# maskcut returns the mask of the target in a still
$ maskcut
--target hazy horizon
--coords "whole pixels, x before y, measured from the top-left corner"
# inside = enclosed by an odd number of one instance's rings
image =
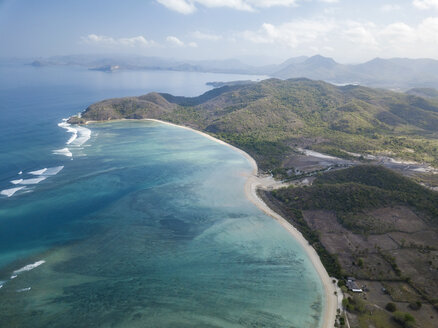
[[[375,57],[362,61],[355,61],[345,62],[337,60],[336,58],[324,56],[320,54],[305,55],[285,58],[273,58],[261,56],[259,57],[239,57],[217,58],[201,58],[197,59],[185,58],[181,58],[169,56],[152,56],[137,54],[104,53],[100,54],[71,53],[69,54],[61,54],[46,56],[12,56],[0,57],[0,60],[7,61],[23,61],[27,63],[31,61],[44,60],[52,58],[60,58],[72,56],[81,56],[99,59],[136,58],[153,58],[162,59],[166,61],[185,62],[190,62],[227,61],[232,61],[236,60],[243,64],[256,67],[260,66],[279,65],[291,59],[302,57],[312,58],[313,57],[320,56],[332,59],[339,64],[346,65],[356,65],[366,63],[378,59],[388,60],[397,59],[420,60],[438,60],[438,59],[429,57]]]

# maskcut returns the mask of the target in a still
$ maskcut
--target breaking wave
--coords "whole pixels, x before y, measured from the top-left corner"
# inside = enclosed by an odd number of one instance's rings
[[[40,176],[40,177],[28,179],[20,179],[21,181],[16,184],[25,185],[32,185],[37,184],[46,179],[48,178],[44,176]]]
[[[20,273],[32,270],[37,267],[45,263],[45,262],[43,259],[32,264],[29,264],[17,270],[13,271],[13,274],[16,275],[20,274]]]
[[[64,129],[66,129],[68,133],[72,133],[72,135],[66,143],[68,145],[77,146],[81,146],[90,139],[91,135],[91,130],[85,127],[81,126],[73,126],[67,122],[67,119],[63,119],[63,122],[59,123],[58,126]]]
[[[72,157],[73,155],[69,149],[70,148],[61,148],[63,149],[53,150],[52,152],[53,154],[58,155],[63,155],[68,157]]]
[[[29,174],[36,175],[41,175],[48,170],[46,169],[48,168],[44,168],[39,170],[29,172]]]
[[[5,189],[1,191],[0,190],[0,194],[4,196],[11,197],[18,191],[25,188],[25,186],[21,186],[23,187],[18,187],[7,189]]]

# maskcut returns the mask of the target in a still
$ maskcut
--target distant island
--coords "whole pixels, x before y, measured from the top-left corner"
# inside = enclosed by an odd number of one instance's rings
[[[215,88],[219,88],[225,86],[231,86],[248,85],[252,84],[257,83],[257,82],[249,80],[243,80],[241,81],[220,82],[215,81],[211,82],[207,82],[206,85],[211,86]]]
[[[284,79],[295,78],[305,78],[320,80],[338,85],[354,84],[405,91],[414,88],[438,88],[438,61],[430,59],[388,58],[390,59],[376,58],[365,63],[353,64],[341,64],[330,58],[319,55],[310,57],[304,56],[291,58],[281,63],[257,66],[247,64],[237,59],[217,60],[179,60],[168,58],[137,56],[115,56],[107,57],[87,55],[72,55],[36,59],[31,65],[39,67],[46,66],[82,66],[88,69],[118,66],[120,70],[159,70],[237,74],[260,75]],[[109,72],[113,70],[102,69]]]
[[[90,70],[99,71],[108,72],[112,72],[120,69],[120,66],[118,65],[105,65],[97,67],[89,68]]]

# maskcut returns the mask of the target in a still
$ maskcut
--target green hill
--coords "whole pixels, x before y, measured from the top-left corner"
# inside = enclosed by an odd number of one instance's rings
[[[267,170],[282,166],[283,160],[292,152],[294,147],[312,144],[312,149],[338,155],[344,151],[373,154],[382,153],[401,158],[438,164],[438,104],[431,100],[412,95],[351,85],[339,87],[324,82],[305,79],[296,79],[286,80],[270,79],[255,84],[245,85],[226,86],[212,90],[198,97],[177,97],[167,94],[152,93],[142,96],[107,100],[91,105],[83,114],[81,119],[72,119],[72,122],[83,122],[89,120],[111,120],[125,118],[155,118],[189,126],[205,131],[250,153],[257,161],[262,169]]]
[[[431,88],[415,88],[408,90],[406,93],[408,94],[417,96],[430,99],[438,100],[438,90]]]
[[[314,209],[323,209],[346,213],[356,213],[373,208],[385,206],[393,206],[399,204],[410,206],[425,214],[423,217],[426,221],[438,226],[438,193],[427,189],[400,174],[380,166],[364,165],[326,173],[318,177],[311,187],[305,188],[290,188],[273,191],[273,195],[293,208]]]

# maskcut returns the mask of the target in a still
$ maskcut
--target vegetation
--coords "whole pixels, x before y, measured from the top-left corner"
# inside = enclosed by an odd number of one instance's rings
[[[438,165],[438,101],[432,90],[414,90],[409,94],[405,94],[356,86],[337,87],[324,82],[304,79],[279,80],[271,79],[259,83],[228,85],[210,91],[198,97],[190,98],[154,93],[142,96],[107,100],[90,106],[80,118],[71,118],[70,123],[82,123],[88,120],[104,121],[125,118],[154,118],[192,127],[201,130],[242,149],[254,157],[260,169],[272,173],[276,178],[289,179],[289,172],[295,172],[287,158],[294,156],[297,147],[305,147],[345,159],[357,158],[355,153],[386,155]],[[268,192],[260,192],[266,203],[280,212],[296,227],[316,250],[329,274],[338,278],[341,286],[343,276],[354,272],[372,280],[385,278],[386,282],[407,286],[406,294],[412,294],[410,308],[422,312],[420,298],[438,307],[434,292],[438,287],[434,278],[429,279],[432,283],[428,288],[414,276],[405,274],[413,263],[422,265],[415,268],[427,275],[437,266],[435,258],[430,253],[437,249],[429,242],[410,235],[408,241],[392,236],[389,242],[399,246],[409,258],[402,262],[397,254],[381,247],[375,237],[376,244],[368,244],[367,237],[392,233],[406,233],[387,221],[377,219],[370,213],[374,210],[402,206],[420,221],[435,231],[438,226],[438,194],[394,172],[379,166],[363,165],[346,169],[327,172],[315,170],[316,179],[311,186],[285,188]],[[384,309],[377,309],[361,299],[355,297],[344,300],[344,307],[357,314],[360,326],[393,327],[400,325],[411,327],[415,321],[411,315],[397,311],[395,303],[388,303],[386,309],[394,313],[392,317]],[[308,210],[319,210],[336,215],[333,222],[346,232],[356,235],[345,244],[340,244],[346,252],[342,256],[325,244],[321,232],[312,228],[302,212]],[[359,235],[363,244],[351,245]],[[301,172],[303,177],[310,172]]]
[[[396,305],[394,303],[390,302],[385,306],[385,309],[390,312],[395,312],[397,309]]]
[[[340,223],[348,229],[358,233],[368,233],[378,230],[378,227],[374,226],[372,221],[368,220],[364,213],[364,209],[376,208],[389,205],[406,204],[428,214],[428,218],[433,224],[438,224],[438,193],[431,191],[404,177],[399,174],[380,166],[362,165],[342,170],[329,172],[317,178],[312,186],[305,188],[292,188],[280,189],[272,192],[273,196],[291,208],[310,209],[324,209],[336,212]]]
[[[371,165],[362,165],[340,170],[327,172],[316,177],[312,185],[303,187],[291,187],[274,190],[268,193],[276,207],[281,209],[284,215],[303,232],[304,236],[324,250],[321,257],[336,259],[337,274],[357,276],[359,280],[382,281],[393,302],[386,303],[386,310],[394,313],[391,320],[386,311],[378,312],[369,297],[364,304],[360,298],[344,299],[344,306],[349,312],[357,314],[360,327],[368,327],[370,323],[377,327],[394,327],[398,325],[411,328],[414,324],[413,316],[397,312],[397,302],[409,303],[410,310],[419,311],[418,316],[422,315],[421,300],[433,304],[437,281],[431,268],[435,267],[436,237],[425,240],[421,237],[438,230],[438,193],[427,189],[407,178],[384,167]],[[324,222],[331,212],[339,227]],[[386,242],[399,235],[391,248],[384,248]],[[384,218],[376,216],[376,210],[386,209]],[[411,225],[426,227],[412,229]],[[405,223],[394,223],[399,218]],[[328,266],[329,274],[335,271]],[[309,235],[315,236],[315,240],[309,239]],[[397,208],[405,210],[398,212]]]
[[[396,323],[386,311],[381,310],[374,308],[370,308],[370,312],[362,313],[358,318],[358,328],[367,328],[371,327],[382,328],[400,328],[400,325]],[[353,328],[355,326],[349,325]]]
[[[393,313],[393,319],[404,327],[409,328],[414,326],[415,320],[415,319],[411,314],[397,311]]]
[[[304,79],[279,80],[270,79],[255,84],[226,86],[212,90],[198,97],[190,98],[154,93],[143,96],[107,100],[90,106],[82,115],[82,120],[107,120],[125,118],[155,118],[186,125],[205,131],[246,151],[256,158],[261,169],[269,171],[283,166],[285,158],[293,152],[293,147],[304,145],[305,140],[313,139],[311,148],[345,158],[352,158],[347,152],[374,153],[388,153],[401,158],[438,164],[438,103],[433,100],[405,94],[356,86],[337,87],[324,82]]]
[[[364,301],[359,298],[355,298],[349,297],[344,299],[343,300],[343,305],[349,312],[354,313],[364,313],[366,310],[366,305]]]
[[[417,311],[417,310],[421,309],[422,305],[423,304],[419,301],[415,302],[413,302],[409,304],[409,307],[413,310]]]
[[[409,94],[421,97],[434,99],[438,100],[438,91],[437,89],[429,88],[414,88],[407,91],[407,94]]]

